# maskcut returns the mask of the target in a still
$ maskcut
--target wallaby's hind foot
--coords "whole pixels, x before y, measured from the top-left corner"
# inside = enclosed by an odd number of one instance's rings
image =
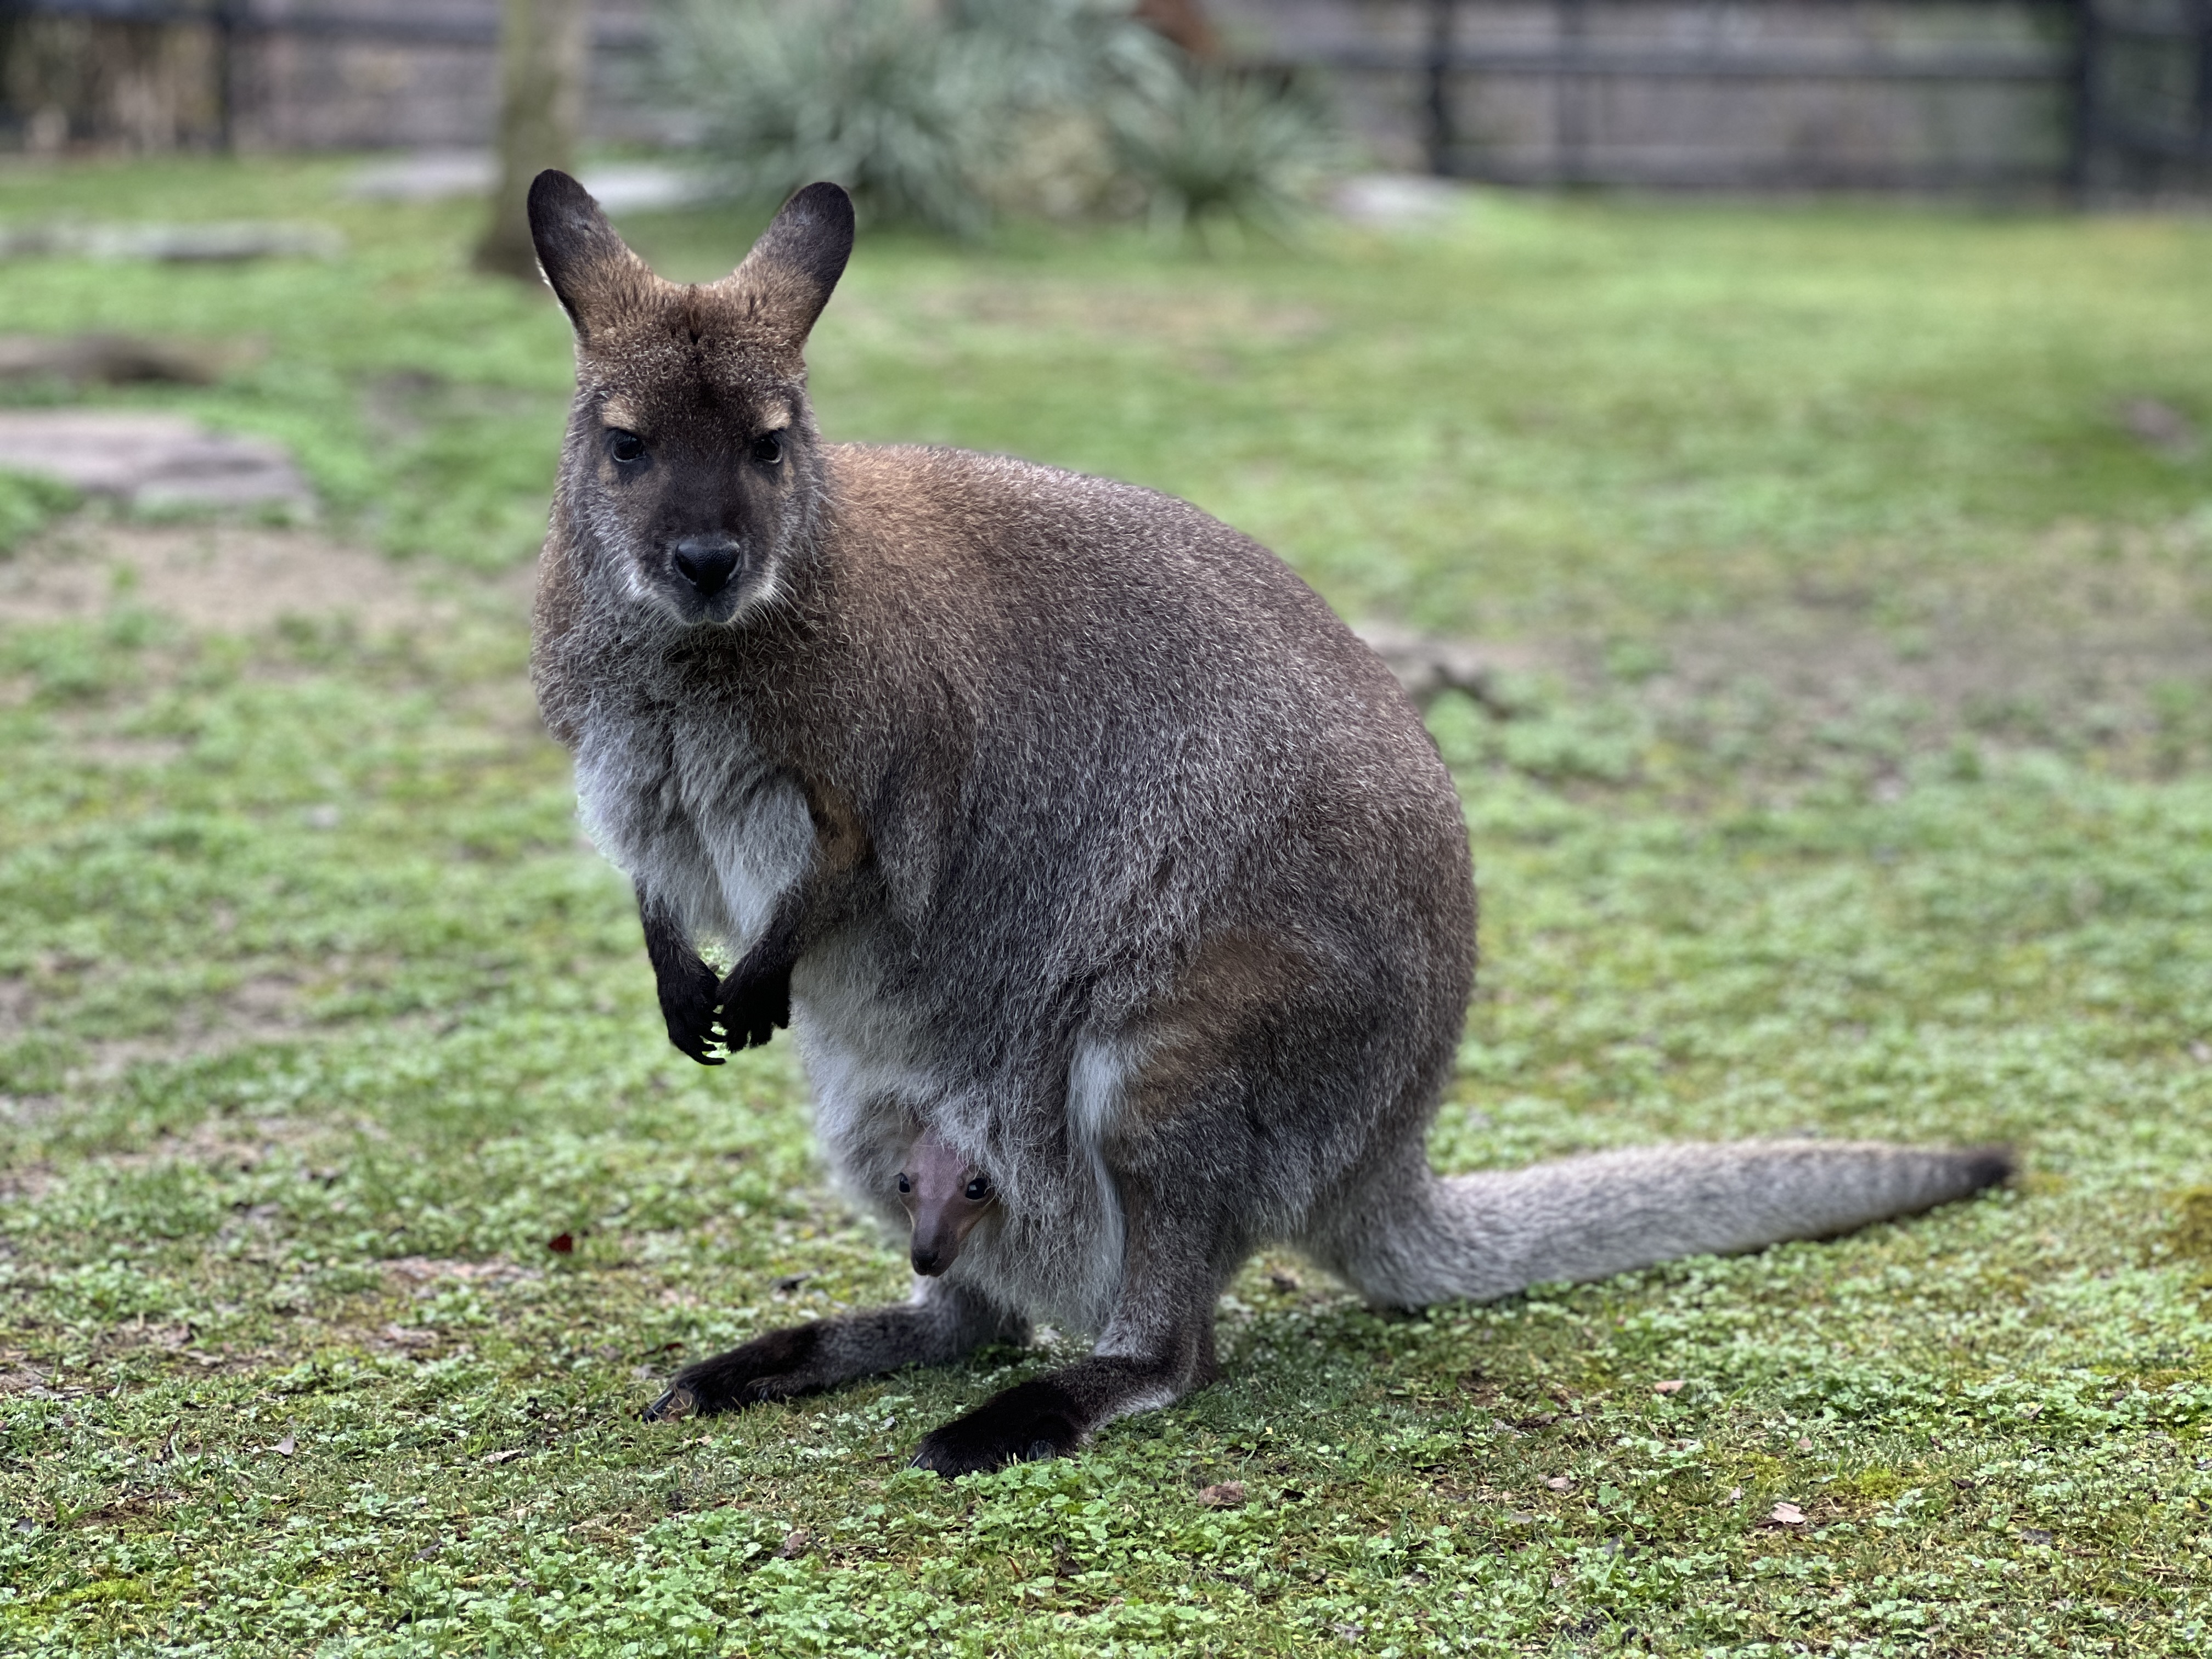
[[[771,1331],[726,1352],[684,1367],[641,1415],[648,1423],[714,1414],[771,1400],[786,1399],[912,1364],[947,1364],[988,1341],[1026,1340],[1028,1322],[938,1279],[918,1281],[915,1300]]]
[[[950,1478],[1072,1453],[1103,1425],[1120,1417],[1162,1407],[1213,1382],[1218,1372],[1213,1328],[1214,1303],[1234,1264],[1226,1256],[1211,1261],[1186,1249],[1187,1240],[1155,1224],[1163,1210],[1163,1195],[1133,1181],[1125,1192],[1127,1234],[1124,1250],[1125,1274],[1113,1310],[1093,1355],[999,1393],[976,1409],[926,1434],[911,1462]]]
[[[646,1422],[673,1420],[691,1415],[711,1415],[754,1403],[788,1397],[826,1386],[842,1378],[824,1376],[820,1362],[823,1322],[776,1330],[684,1369],[672,1380],[669,1388],[641,1414]]]
[[[1001,1392],[985,1405],[930,1431],[921,1440],[908,1466],[950,1478],[994,1470],[1016,1462],[1042,1460],[1070,1454],[1085,1439],[1085,1414],[1075,1396],[1053,1376],[1035,1379]]]
[[[696,1402],[687,1391],[672,1387],[664,1392],[641,1413],[640,1420],[647,1424],[678,1420],[696,1414]]]
[[[1215,1379],[1209,1348],[1206,1367],[1178,1379],[1172,1364],[1135,1358],[1094,1357],[1000,1392],[978,1408],[929,1431],[920,1443],[908,1467],[928,1469],[949,1478],[996,1469],[1015,1462],[1036,1461],[1072,1454],[1111,1419],[1169,1403]]]

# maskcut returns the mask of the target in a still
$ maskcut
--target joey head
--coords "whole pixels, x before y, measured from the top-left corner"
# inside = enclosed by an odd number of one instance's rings
[[[953,1266],[970,1231],[992,1210],[996,1194],[988,1175],[926,1133],[909,1147],[896,1183],[901,1203],[912,1223],[910,1259],[915,1273],[928,1277],[940,1275]]]

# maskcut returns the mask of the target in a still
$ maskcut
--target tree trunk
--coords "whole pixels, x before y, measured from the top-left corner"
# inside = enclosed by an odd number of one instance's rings
[[[532,179],[545,167],[571,170],[581,113],[588,17],[587,0],[503,0],[501,35],[501,94],[499,138],[500,171],[489,223],[474,256],[477,269],[536,281],[538,268],[526,216],[526,196]]]

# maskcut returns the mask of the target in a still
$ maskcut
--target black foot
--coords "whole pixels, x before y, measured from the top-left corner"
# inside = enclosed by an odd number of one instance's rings
[[[676,1420],[693,1414],[696,1404],[687,1390],[672,1388],[661,1394],[641,1414],[641,1422],[651,1423]]]
[[[1076,1399],[1066,1389],[1049,1377],[1033,1380],[1001,1393],[972,1413],[934,1430],[922,1439],[910,1466],[931,1470],[948,1478],[996,1469],[1015,1462],[1043,1460],[1068,1454],[1081,1444],[1083,1413]]]
[[[668,1421],[691,1415],[709,1415],[767,1401],[787,1398],[824,1385],[813,1364],[821,1339],[818,1326],[803,1325],[769,1333],[726,1352],[689,1366],[672,1377],[669,1389],[644,1412],[644,1421]]]

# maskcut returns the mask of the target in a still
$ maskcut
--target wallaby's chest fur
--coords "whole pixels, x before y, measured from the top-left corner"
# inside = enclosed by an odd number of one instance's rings
[[[1067,1450],[1113,1417],[1163,1404],[1212,1378],[1214,1301],[1255,1245],[1287,1241],[1382,1304],[1503,1295],[1540,1279],[1597,1277],[1672,1256],[1826,1234],[1976,1191],[2010,1167],[2003,1155],[1804,1141],[1652,1149],[1443,1180],[1427,1168],[1423,1133],[1449,1080],[1473,973],[1474,903],[1464,822],[1451,779],[1389,674],[1271,553],[1182,502],[1125,486],[960,451],[824,445],[807,405],[801,349],[851,250],[851,204],[829,184],[798,192],[730,278],[696,289],[662,283],[629,252],[573,179],[542,174],[530,197],[540,262],[576,329],[578,386],[540,581],[532,667],[548,726],[575,750],[581,808],[602,848],[631,875],[670,1041],[703,1064],[792,1028],[811,1081],[822,1144],[848,1188],[927,1261],[909,1301],[767,1333],[682,1371],[647,1418],[723,1409],[1021,1338],[1041,1315],[1097,1332],[1091,1356],[1010,1389],[925,1437],[915,1461],[949,1474]],[[969,1211],[897,1188],[903,1164],[989,1195]]]

